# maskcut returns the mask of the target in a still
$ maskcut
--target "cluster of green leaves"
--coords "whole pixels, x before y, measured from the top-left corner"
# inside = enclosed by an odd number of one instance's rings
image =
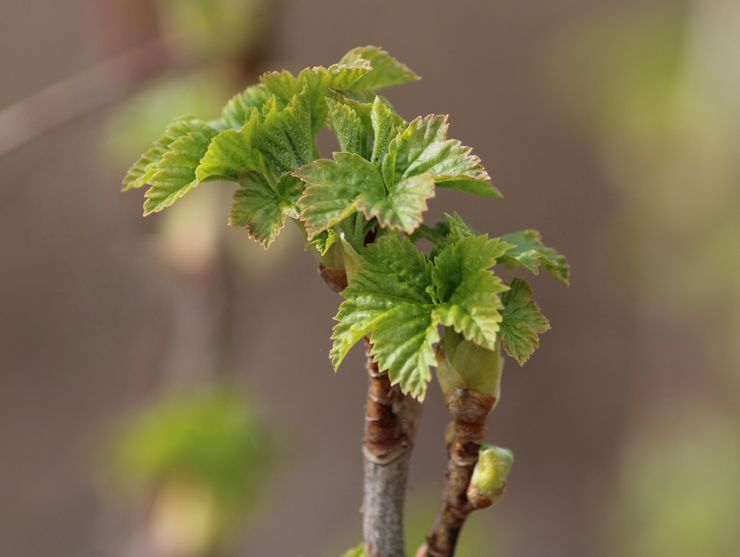
[[[535,273],[542,267],[567,284],[569,270],[564,258],[542,244],[534,230],[494,238],[474,234],[458,215],[451,215],[445,224],[424,231],[436,243],[429,254],[420,251],[409,237],[388,233],[363,249],[358,269],[343,296],[333,336],[332,361],[337,368],[353,344],[368,334],[372,344],[372,353],[381,368],[388,371],[392,383],[400,385],[403,391],[421,399],[432,376],[430,367],[436,364],[435,344],[440,341],[439,327],[444,326],[444,335],[458,335],[487,351],[496,352],[498,343],[522,365],[538,347],[540,334],[549,329],[549,323],[534,300],[531,289],[523,279],[515,278],[508,285],[491,270],[497,264],[525,268]]]
[[[479,159],[457,140],[447,138],[447,117],[433,114],[406,122],[377,90],[418,79],[413,72],[377,47],[361,47],[348,52],[337,65],[304,69],[297,76],[285,71],[264,74],[259,82],[228,102],[217,121],[207,122],[188,117],[173,123],[125,176],[124,190],[150,185],[145,195],[145,214],[161,211],[201,184],[214,179],[239,183],[229,218],[230,224],[246,228],[253,238],[268,247],[290,217],[304,229],[308,243],[325,264],[345,272],[349,280],[334,328],[331,356],[335,369],[358,340],[368,335],[377,364],[402,391],[422,400],[436,360],[436,346],[446,335],[459,335],[485,350],[496,351],[499,345],[522,364],[537,347],[539,335],[550,326],[521,278],[507,284],[491,271],[494,266],[522,267],[536,273],[543,268],[566,283],[569,269],[563,257],[543,245],[536,231],[525,231],[494,238],[474,234],[457,214],[431,228],[421,222],[437,186],[489,197],[500,197]],[[321,159],[314,138],[325,124],[335,132],[340,149],[331,159]],[[434,244],[429,254],[419,249],[414,242],[424,237]]]

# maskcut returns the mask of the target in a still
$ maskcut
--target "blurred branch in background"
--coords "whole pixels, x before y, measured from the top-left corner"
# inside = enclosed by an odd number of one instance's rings
[[[124,98],[143,83],[166,67],[168,62],[168,51],[161,41],[157,40],[148,44],[133,48],[109,60],[66,78],[29,97],[22,99],[0,111],[0,157],[15,149],[60,126]]]

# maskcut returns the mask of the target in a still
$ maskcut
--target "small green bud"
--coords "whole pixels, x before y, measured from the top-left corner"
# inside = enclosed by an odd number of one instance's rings
[[[437,376],[443,393],[448,393],[455,389],[471,389],[493,397],[498,401],[500,394],[500,385],[503,363],[498,344],[496,350],[489,350],[479,346],[465,339],[450,328],[446,328],[441,348],[438,357]]]
[[[478,458],[467,492],[468,499],[475,508],[482,508],[495,504],[501,499],[510,472],[513,464],[513,455],[510,450],[491,445],[481,445]]]

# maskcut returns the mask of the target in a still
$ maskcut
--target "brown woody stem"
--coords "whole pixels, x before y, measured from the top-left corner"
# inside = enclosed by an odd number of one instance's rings
[[[369,382],[365,421],[364,446],[363,532],[368,557],[404,557],[403,512],[408,471],[416,423],[421,405],[412,398],[403,395],[397,386],[391,386],[387,373],[381,373],[370,353],[370,342],[365,338]]]
[[[453,416],[453,420],[448,428],[447,443],[449,460],[443,487],[442,504],[433,529],[427,536],[427,544],[420,549],[418,557],[453,557],[461,530],[468,516],[475,510],[488,506],[491,503],[482,499],[470,500],[467,493],[485,431],[487,419],[495,403],[495,397],[470,389],[453,389],[445,395],[445,401],[448,409]]]

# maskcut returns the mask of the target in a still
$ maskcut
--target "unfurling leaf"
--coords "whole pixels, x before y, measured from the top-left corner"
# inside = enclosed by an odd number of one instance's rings
[[[565,258],[552,248],[547,247],[542,243],[540,233],[535,230],[526,230],[503,235],[502,240],[513,245],[501,262],[510,267],[522,266],[533,273],[538,274],[540,266],[556,278],[567,285],[569,282],[570,268]]]
[[[509,355],[517,360],[520,365],[524,364],[539,346],[539,335],[549,330],[550,324],[533,298],[531,289],[527,283],[520,279],[513,279],[509,291],[503,294],[502,299],[504,306],[500,335],[504,349]]]
[[[439,339],[438,328],[440,324],[452,327],[466,339],[484,348],[495,350],[503,305],[498,295],[509,288],[489,270],[508,246],[498,239],[490,240],[486,236],[468,237],[446,248],[431,262],[413,246],[412,240],[390,232],[366,248],[358,270],[343,294],[345,299],[336,318],[338,322],[334,329],[331,356],[336,369],[353,344],[369,334],[373,354],[381,370],[387,370],[392,383],[399,384],[403,392],[422,399],[431,376],[430,367],[436,364],[434,346]]]

